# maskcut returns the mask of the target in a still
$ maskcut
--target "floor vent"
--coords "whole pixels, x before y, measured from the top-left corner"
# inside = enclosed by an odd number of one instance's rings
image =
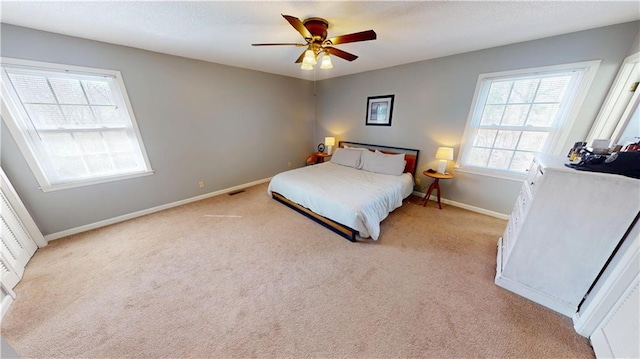
[[[245,191],[246,190],[242,189],[240,190],[239,190],[227,193],[229,194],[229,196],[237,195],[237,194],[245,192]]]

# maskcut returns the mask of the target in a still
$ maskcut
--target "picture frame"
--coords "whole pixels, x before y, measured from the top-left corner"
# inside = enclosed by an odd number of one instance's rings
[[[391,94],[392,95],[372,96],[368,97],[367,101],[366,124],[368,126],[391,126],[394,100],[395,95]]]

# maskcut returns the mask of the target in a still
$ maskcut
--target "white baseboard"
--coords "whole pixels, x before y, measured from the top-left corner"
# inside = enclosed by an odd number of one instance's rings
[[[468,210],[504,220],[509,220],[509,214],[505,214],[466,204],[442,198],[441,197],[441,203],[450,205]],[[417,191],[413,191],[414,195],[424,198],[427,194]],[[437,201],[437,196],[431,195],[429,200]]]
[[[510,279],[502,275],[502,273],[497,273],[494,282],[497,285],[503,288],[548,308],[568,317],[572,317],[577,311],[577,306],[566,302],[558,298],[556,298],[527,285]]]
[[[270,181],[272,177],[259,180],[228,188],[174,202],[131,213],[112,218],[89,224],[46,235],[44,237],[47,242],[75,234],[102,227],[142,216],[182,205],[238,190],[260,184]],[[458,207],[497,218],[507,220],[509,216],[507,215],[477,207],[442,198],[440,202],[450,205]],[[424,198],[425,193],[414,191],[413,194]],[[437,197],[431,196],[431,200],[437,200]]]
[[[54,240],[75,234],[102,227],[135,218],[193,202],[239,190],[270,181],[272,177],[267,178],[251,182],[220,190],[201,195],[170,203],[131,213],[104,220],[89,224],[46,235],[43,237],[48,241]]]

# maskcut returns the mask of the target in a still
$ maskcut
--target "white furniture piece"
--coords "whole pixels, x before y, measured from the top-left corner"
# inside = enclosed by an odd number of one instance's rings
[[[15,190],[0,167],[0,280],[0,313],[3,318],[16,296],[13,290],[22,277],[26,265],[39,247],[47,246],[47,243]]]
[[[515,204],[506,229],[498,244],[496,284],[562,314],[572,317],[576,314],[581,303],[630,227],[640,210],[640,180],[617,175],[576,170],[565,166],[568,158],[542,155],[535,158]]]
[[[640,228],[636,228],[635,234],[628,237],[625,244],[618,252],[617,256],[619,260],[613,266],[607,276],[603,276],[599,283],[599,287],[594,289],[594,295],[590,301],[586,301],[584,307],[574,321],[577,332],[584,336],[589,336],[595,353],[598,358],[640,358],[640,232]]]

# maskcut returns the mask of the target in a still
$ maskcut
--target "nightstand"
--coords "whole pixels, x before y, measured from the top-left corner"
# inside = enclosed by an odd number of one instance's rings
[[[308,165],[312,165],[325,162],[325,161],[329,161],[332,155],[331,155],[324,153],[315,153],[313,154],[307,158],[306,163]]]
[[[454,178],[454,174],[448,173],[442,174],[437,172],[431,173],[423,170],[423,174],[426,176],[434,179],[433,183],[430,186],[425,197],[423,207],[426,206],[431,194],[435,188],[437,191],[437,201],[439,209],[441,209],[441,192],[439,184],[439,179],[450,179]]]
[[[330,161],[332,155],[325,153],[317,153],[315,154],[318,158],[316,163],[322,163],[326,161]]]

